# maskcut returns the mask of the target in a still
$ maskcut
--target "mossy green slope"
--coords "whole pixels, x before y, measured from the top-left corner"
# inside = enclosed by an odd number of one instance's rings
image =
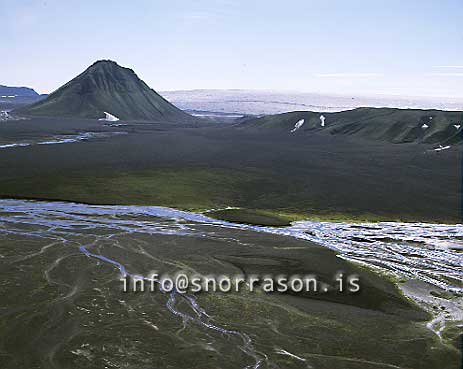
[[[163,120],[179,122],[193,119],[191,116],[172,105],[153,90],[135,74],[133,70],[119,66],[115,61],[103,60],[95,63],[82,73],[51,94],[46,99],[29,106],[18,109],[17,113],[34,116],[65,117],[75,117],[95,119],[104,117],[105,111],[123,120]]]
[[[451,111],[404,109],[382,108],[360,108],[352,110],[334,113],[304,112],[294,112],[261,117],[257,118],[247,119],[240,123],[239,128],[253,130],[260,129],[284,132],[288,134],[302,135],[306,134],[321,133],[333,135],[341,135],[392,143],[414,143],[451,145],[462,141],[461,133],[463,118],[463,112]],[[296,131],[291,134],[296,122],[302,119],[306,122]],[[323,114],[326,126],[322,127],[320,118]]]

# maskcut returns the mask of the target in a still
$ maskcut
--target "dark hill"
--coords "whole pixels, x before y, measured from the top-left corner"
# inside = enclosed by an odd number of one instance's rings
[[[0,96],[5,96],[26,97],[38,97],[39,95],[36,91],[31,88],[25,87],[17,87],[0,85]]]
[[[104,117],[107,112],[123,120],[163,120],[179,122],[194,119],[189,115],[175,107],[153,90],[135,74],[133,70],[119,66],[115,61],[103,60],[95,63],[82,73],[51,94],[45,99],[26,107],[20,108],[15,112],[32,116],[67,117],[77,117],[95,119]]]
[[[31,88],[27,87],[20,87],[8,86],[0,85],[0,111],[7,110],[7,111],[23,106],[35,103],[45,97],[44,95],[39,95],[36,91]]]
[[[304,112],[294,112],[248,119],[246,119],[237,126],[242,129],[272,131],[290,135],[307,135],[315,133],[350,136],[358,138],[395,143],[417,143],[451,145],[462,141],[461,133],[463,126],[457,127],[463,124],[463,112],[456,112],[433,110],[400,109],[384,108],[358,108],[353,110],[334,113]],[[304,118],[304,122],[300,128],[291,133],[296,123]],[[321,122],[321,116],[324,116],[325,126]]]

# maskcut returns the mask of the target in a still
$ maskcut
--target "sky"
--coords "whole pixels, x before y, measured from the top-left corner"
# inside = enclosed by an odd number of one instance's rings
[[[111,59],[133,70],[155,90],[222,89],[256,89],[346,94],[384,94],[391,95],[463,97],[463,0],[164,0],[100,1],[80,0],[0,0],[1,33],[0,84],[31,87],[42,93],[50,93],[100,59]]]

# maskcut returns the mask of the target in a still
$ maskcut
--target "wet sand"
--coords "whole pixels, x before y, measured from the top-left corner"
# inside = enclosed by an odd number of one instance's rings
[[[162,208],[98,207],[77,204],[37,203],[1,200],[0,261],[2,288],[0,351],[5,368],[32,367],[46,368],[159,367],[186,368],[416,368],[455,369],[459,359],[458,349],[450,343],[444,343],[426,326],[432,317],[402,296],[395,285],[377,274],[340,258],[331,250],[308,241],[205,220],[197,215]],[[117,265],[104,260],[119,262],[130,273],[143,275],[155,270],[171,273],[180,269],[206,274],[269,273],[314,273],[327,282],[339,271],[358,274],[361,280],[361,292],[357,294],[272,294],[243,292],[227,294],[199,293],[193,300],[161,293],[125,293],[121,292],[120,271]],[[82,252],[82,245],[90,252],[90,256]]]

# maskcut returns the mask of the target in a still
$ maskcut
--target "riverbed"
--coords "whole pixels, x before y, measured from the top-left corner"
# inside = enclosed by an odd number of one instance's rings
[[[288,227],[266,227],[238,224],[213,219],[204,214],[152,206],[96,206],[72,203],[13,200],[0,200],[0,261],[2,281],[1,328],[0,354],[7,368],[27,367],[68,368],[147,368],[158,367],[193,368],[454,368],[459,359],[456,341],[461,330],[462,248],[463,226],[414,223],[368,223],[356,224],[304,221],[294,223]],[[305,294],[267,294],[260,292],[182,294],[178,293],[123,293],[120,282],[121,272],[144,275],[154,270],[172,273],[180,270],[202,274],[283,274],[314,273],[327,281],[340,270],[361,276],[362,290],[359,294],[313,296]],[[435,306],[440,310],[434,314],[428,314]]]

